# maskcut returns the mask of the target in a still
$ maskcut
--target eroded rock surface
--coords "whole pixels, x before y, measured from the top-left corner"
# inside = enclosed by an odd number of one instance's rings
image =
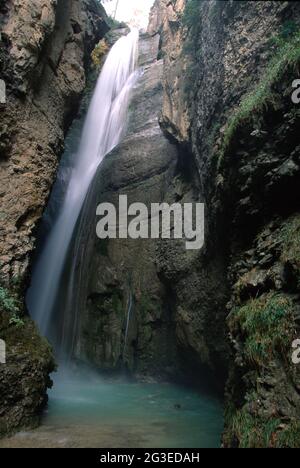
[[[105,12],[97,1],[45,0],[20,0],[14,1],[0,0],[0,79],[6,82],[6,103],[0,105],[0,338],[6,341],[7,363],[0,366],[0,435],[37,424],[41,410],[46,400],[46,390],[50,383],[49,374],[54,368],[52,353],[48,345],[40,338],[36,329],[24,311],[24,299],[28,278],[29,267],[35,243],[35,232],[50,192],[63,146],[65,133],[75,114],[86,82],[86,73],[91,52],[95,44],[108,31]]]
[[[297,135],[299,123],[299,110],[291,101],[291,85],[299,66],[299,51],[297,44],[300,11],[298,2],[238,2],[232,1],[188,2],[194,9],[188,18],[181,15],[181,5],[176,1],[157,0],[154,5],[150,29],[161,33],[161,50],[166,55],[164,80],[165,100],[170,105],[163,108],[162,126],[166,132],[178,141],[189,145],[194,165],[200,180],[198,189],[207,206],[207,248],[205,257],[199,256],[193,269],[189,269],[188,278],[199,278],[207,271],[211,273],[197,290],[198,301],[207,305],[206,296],[212,285],[211,278],[218,278],[216,289],[224,286],[224,296],[217,301],[221,319],[229,316],[220,326],[228,332],[232,348],[229,358],[229,377],[227,388],[224,444],[229,447],[274,447],[299,446],[299,368],[291,362],[292,341],[299,336],[299,285],[296,280],[299,263],[298,249],[294,246],[299,245],[299,198],[297,194],[299,183],[299,144]],[[185,41],[185,46],[170,50],[169,36],[174,29]],[[195,322],[206,316],[204,305],[191,314]],[[186,109],[187,125],[182,123],[177,114],[177,109]],[[214,330],[206,327],[205,340],[213,336]],[[195,335],[194,350],[203,338],[203,329],[199,338]],[[208,305],[207,315],[215,313],[216,309]],[[187,297],[195,294],[186,284]],[[174,11],[178,21],[174,27]]]
[[[8,2],[4,2],[8,11],[1,17],[1,78],[5,79],[7,90],[7,104],[1,107],[1,164],[0,168],[1,204],[0,260],[2,278],[7,282],[13,277],[23,276],[26,271],[34,242],[33,231],[41,215],[51,188],[57,167],[59,156],[63,148],[64,134],[77,108],[81,94],[85,86],[85,67],[94,43],[108,30],[102,16],[103,12],[96,2],[51,1],[37,1],[25,0],[16,2],[12,5]]]

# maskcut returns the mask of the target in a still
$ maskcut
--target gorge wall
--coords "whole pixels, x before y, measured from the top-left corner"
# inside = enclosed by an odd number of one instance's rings
[[[218,302],[222,303],[222,287],[216,292],[222,276],[211,276],[209,271],[202,272],[197,269],[199,251],[186,251],[185,240],[121,239],[111,239],[104,241],[97,239],[95,225],[89,221],[95,218],[95,209],[101,201],[118,206],[119,195],[127,195],[129,204],[142,203],[147,206],[150,213],[152,203],[185,203],[199,200],[198,177],[190,161],[186,160],[186,154],[164,136],[159,124],[159,116],[163,103],[163,60],[159,58],[159,35],[144,34],[140,39],[140,55],[139,64],[142,74],[137,83],[131,100],[127,134],[123,142],[104,160],[86,203],[81,222],[83,233],[79,235],[82,252],[79,256],[80,262],[77,266],[78,280],[68,322],[63,328],[69,329],[75,316],[78,323],[76,333],[74,355],[79,359],[91,363],[102,370],[118,370],[126,368],[139,378],[177,378],[194,373],[193,378],[201,378],[200,368],[213,369],[221,374],[224,369],[224,329],[221,325],[224,317],[218,307]],[[202,314],[196,314],[200,306],[198,290],[202,288],[202,281],[207,284]],[[217,339],[213,341],[206,331],[209,327],[214,329]],[[221,268],[218,263],[214,271]],[[214,314],[207,315],[213,309]]]
[[[128,118],[128,131],[122,144],[106,157],[87,198],[81,223],[80,250],[72,314],[65,317],[67,323],[76,322],[76,338],[73,342],[73,356],[102,370],[128,370],[140,378],[171,378],[191,375],[203,383],[208,369],[222,386],[226,382],[226,405],[223,443],[225,447],[285,447],[300,446],[300,368],[291,362],[293,340],[300,337],[300,252],[299,184],[300,180],[299,125],[300,110],[291,100],[293,79],[299,78],[299,3],[290,1],[245,1],[155,0],[147,34],[142,35],[140,43],[140,63],[143,73],[135,88]],[[96,1],[19,0],[14,2],[0,0],[1,26],[0,77],[7,85],[7,104],[1,105],[0,136],[0,338],[7,341],[7,366],[0,366],[0,434],[36,423],[42,407],[54,362],[48,344],[40,338],[24,311],[24,292],[28,286],[37,225],[46,204],[63,147],[64,135],[76,112],[84,86],[89,57],[93,46],[108,30],[105,14]],[[142,202],[148,206],[155,202],[204,202],[206,206],[206,243],[201,251],[186,251],[184,240],[100,240],[95,235],[95,207],[102,201],[118,204],[118,197],[125,194],[130,202]]]
[[[185,0],[155,0],[148,33],[160,35],[160,55],[164,60],[164,103],[160,123],[165,132],[185,153],[185,161],[189,158],[198,177],[198,198],[205,201],[207,210],[206,246],[188,272],[178,291],[176,282],[170,284],[178,306],[187,311],[193,328],[199,322],[203,324],[200,341],[194,331],[190,335],[196,337],[192,345],[199,359],[203,362],[203,350],[193,344],[204,342],[212,355],[211,343],[220,343],[220,334],[215,334],[220,323],[232,350],[228,353],[229,377],[226,387],[226,401],[224,447],[299,447],[300,433],[300,368],[292,363],[292,343],[299,335],[299,247],[300,243],[299,186],[299,108],[291,101],[293,80],[299,77],[300,50],[299,45],[299,4],[292,2],[189,1],[184,13]]]
[[[100,202],[113,203],[117,208],[120,195],[128,195],[128,204],[142,202],[149,206],[151,202],[160,202],[173,180],[177,166],[177,148],[168,141],[163,135],[158,122],[158,112],[162,104],[162,80],[163,62],[157,59],[159,37],[142,36],[139,45],[139,63],[141,74],[135,87],[131,101],[126,136],[120,145],[107,156],[101,166],[83,210],[84,215],[81,224],[84,228],[81,237],[82,253],[79,257],[78,271],[80,271],[77,287],[78,292],[73,302],[69,324],[74,313],[79,317],[76,343],[75,356],[104,370],[119,370],[126,367],[131,371],[143,377],[147,375],[171,374],[175,360],[175,326],[172,317],[172,311],[166,299],[167,292],[158,279],[155,262],[157,242],[148,240],[114,239],[102,241],[97,238],[95,225],[90,222],[95,219],[95,208]],[[126,327],[129,334],[125,343]]]
[[[48,198],[64,143],[64,136],[77,110],[85,86],[91,51],[108,30],[106,14],[98,2],[83,0],[20,0],[16,1],[0,0],[0,79],[6,82],[7,104],[0,104],[0,310],[0,338],[6,341],[7,350],[6,365],[0,366],[0,435],[22,427],[36,424],[46,397],[46,390],[50,383],[48,375],[55,367],[49,344],[39,337],[34,325],[27,316],[24,304],[24,295],[29,282],[30,265],[35,242],[37,226]]]

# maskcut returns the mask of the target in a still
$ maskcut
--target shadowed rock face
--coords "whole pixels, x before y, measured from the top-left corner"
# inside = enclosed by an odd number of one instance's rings
[[[6,340],[7,350],[7,364],[0,366],[0,435],[24,427],[37,424],[39,415],[46,398],[46,390],[49,383],[49,373],[53,371],[54,365],[50,348],[39,336],[32,322],[25,317],[19,322],[14,319],[14,314],[24,315],[24,293],[28,280],[28,270],[35,242],[35,230],[44,208],[54,180],[59,158],[63,148],[64,134],[76,112],[86,81],[86,72],[91,51],[96,43],[108,30],[105,12],[97,1],[45,0],[21,0],[13,2],[1,0],[0,5],[0,79],[5,80],[7,92],[7,103],[0,106],[0,338]]]
[[[279,49],[275,39],[285,40],[292,49],[293,35],[286,32],[291,25],[299,31],[300,8],[298,2],[251,2],[219,1],[199,2],[194,14],[198,21],[192,32],[188,32],[182,21],[182,6],[180,1],[156,0],[153,8],[149,32],[159,32],[161,39],[161,53],[164,57],[164,106],[161,120],[163,129],[176,140],[189,146],[194,170],[199,176],[198,197],[205,200],[207,208],[206,254],[198,258],[186,273],[189,280],[180,292],[189,298],[194,296],[201,305],[190,313],[192,346],[199,358],[203,359],[200,344],[205,338],[210,352],[218,327],[204,327],[196,334],[194,324],[211,315],[231,339],[231,351],[226,353],[229,360],[229,379],[227,385],[224,445],[230,447],[274,447],[299,446],[300,430],[299,367],[291,364],[292,340],[300,336],[299,323],[299,252],[295,246],[299,244],[299,200],[298,191],[300,174],[298,129],[299,125],[299,108],[291,102],[292,89],[291,85],[299,70],[299,52],[294,62],[275,76],[270,66]],[[232,118],[241,108],[244,112],[247,104],[251,110],[250,115],[239,120],[229,137]],[[214,308],[207,300],[213,289],[218,292]],[[270,97],[260,93],[267,79],[270,84]],[[174,48],[171,39],[174,35],[183,39]],[[185,122],[180,119],[183,113],[187,109]],[[250,92],[252,101],[244,100]],[[291,51],[288,59],[293,62]]]

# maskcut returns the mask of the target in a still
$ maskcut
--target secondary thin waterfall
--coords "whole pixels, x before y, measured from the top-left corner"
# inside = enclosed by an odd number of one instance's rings
[[[44,247],[34,267],[32,282],[27,298],[27,302],[30,313],[37,323],[42,334],[48,336],[49,326],[57,297],[61,294],[60,287],[62,275],[76,225],[91,183],[100,164],[104,157],[119,143],[124,131],[129,102],[130,93],[136,81],[137,75],[136,69],[138,50],[138,42],[139,34],[137,30],[132,30],[126,37],[122,37],[113,47],[108,56],[98,81],[85,123],[79,149],[72,165],[69,180],[64,199],[57,218],[49,234]]]
[[[124,344],[123,353],[123,357],[125,356],[125,352],[126,352],[128,338],[130,321],[131,317],[132,310],[133,304],[133,298],[132,293],[130,290],[129,298],[127,314],[126,328],[125,333]]]

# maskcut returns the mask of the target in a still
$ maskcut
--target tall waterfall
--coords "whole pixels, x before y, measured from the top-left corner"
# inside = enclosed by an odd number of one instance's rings
[[[126,37],[122,37],[112,48],[108,56],[98,81],[85,123],[78,152],[72,162],[70,175],[63,202],[60,207],[58,216],[52,227],[45,244],[34,268],[31,286],[27,298],[27,304],[31,315],[37,323],[42,334],[49,336],[49,327],[58,295],[62,295],[66,292],[61,290],[61,280],[72,239],[77,222],[91,183],[100,164],[104,157],[119,143],[124,131],[129,102],[130,93],[135,83],[137,76],[136,68],[138,47],[138,30],[132,30]]]

